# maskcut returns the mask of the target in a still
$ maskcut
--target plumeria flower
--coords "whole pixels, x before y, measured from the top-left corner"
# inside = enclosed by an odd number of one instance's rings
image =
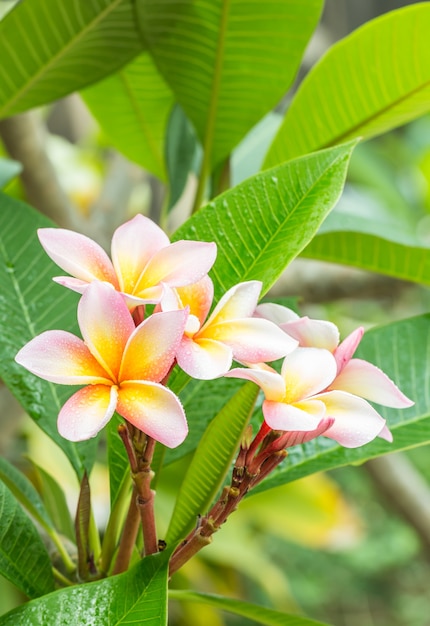
[[[174,361],[175,353],[183,334],[188,311],[177,311],[155,314],[136,327],[122,295],[105,283],[94,281],[86,289],[78,305],[78,320],[83,340],[68,332],[60,330],[47,331],[36,337],[23,347],[16,356],[16,361],[37,376],[55,383],[70,385],[86,385],[70,398],[61,409],[58,418],[58,430],[63,437],[72,441],[85,440],[95,436],[110,420],[115,410],[129,422],[148,435],[169,447],[174,447],[182,443],[187,433],[187,424],[183,409],[177,397],[160,383],[169,371]]]
[[[72,277],[55,277],[55,281],[80,293],[84,291],[88,284],[95,280],[107,282],[126,296],[128,305],[131,309],[143,303],[155,303],[160,301],[165,287],[180,287],[196,282],[206,275],[214,263],[216,256],[216,244],[196,241],[181,241],[171,244],[166,234],[150,219],[139,214],[115,230],[112,240],[111,249],[112,261],[99,245],[86,236],[69,230],[53,228],[43,228],[38,230],[39,239],[43,247],[52,260]]]
[[[340,337],[338,328],[332,322],[301,317],[286,307],[271,303],[265,303],[257,307],[256,314],[277,324],[287,333],[298,341],[301,347],[316,347],[323,348],[331,352],[335,358],[337,371],[334,380],[328,385],[328,390],[342,390],[379,404],[394,408],[405,408],[415,404],[403,394],[389,377],[376,366],[362,359],[352,358],[364,334],[364,329],[361,327],[352,332],[345,340],[339,343]]]
[[[222,375],[230,369],[233,359],[240,362],[253,363],[276,360],[291,352],[297,345],[297,341],[291,338],[270,321],[252,317],[256,307],[261,289],[261,282],[255,281],[240,283],[228,290],[218,303],[210,316],[206,319],[212,304],[214,291],[211,279],[207,276],[197,283],[166,292],[161,304],[162,310],[173,310],[188,307],[190,312],[183,338],[177,350],[176,359],[181,368],[192,377],[200,379],[212,379]]]
[[[309,432],[313,431],[333,439],[343,446],[352,448],[366,444],[378,436],[391,441],[392,437],[386,426],[385,421],[367,401],[351,393],[341,390],[328,390],[337,376],[337,364],[334,355],[326,348],[300,347],[285,357],[280,374],[265,364],[254,365],[247,369],[235,368],[225,375],[253,381],[262,388],[265,396],[262,408],[265,421],[269,427],[275,430],[299,432],[304,431]],[[303,442],[310,439],[303,437]],[[407,400],[407,406],[412,404]],[[327,422],[327,418],[334,422]]]

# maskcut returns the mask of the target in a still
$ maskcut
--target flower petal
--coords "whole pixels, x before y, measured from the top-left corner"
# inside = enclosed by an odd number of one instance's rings
[[[50,258],[61,268],[76,278],[88,282],[95,280],[106,281],[118,288],[118,284],[114,269],[108,256],[100,246],[92,240],[84,235],[66,229],[48,228],[42,228],[37,231],[41,244]]]
[[[319,348],[314,348],[306,347],[304,348],[298,348],[285,357],[283,364],[281,373],[285,381],[286,387],[286,402],[291,403],[304,399],[317,393],[325,390],[334,379],[336,375],[336,363],[332,354],[327,350]]]
[[[220,300],[203,328],[213,324],[217,324],[226,321],[236,319],[240,319],[248,317],[252,317],[256,308],[262,285],[261,281],[248,281],[236,285],[229,289]]]
[[[337,348],[334,353],[337,364],[338,373],[340,373],[345,365],[349,362],[356,350],[362,338],[365,330],[361,327],[359,327],[343,340]]]
[[[317,428],[321,420],[325,415],[325,407],[323,403],[317,400],[309,400],[294,404],[290,404],[265,400],[263,403],[263,414],[266,422],[273,430],[296,431],[312,431]]]
[[[263,390],[266,400],[276,402],[281,402],[285,395],[285,382],[281,375],[271,368],[267,366],[266,367],[238,368],[234,368],[224,375],[226,377],[239,378],[251,381],[258,385]]]
[[[274,303],[263,303],[256,306],[255,316],[263,318],[273,322],[279,326],[279,325],[299,319],[299,316],[295,312],[288,308],[282,305]]]
[[[58,276],[51,279],[58,284],[62,286],[66,287],[78,293],[83,294],[89,283],[88,281],[85,281],[71,277],[63,276]]]
[[[179,310],[153,314],[138,326],[131,335],[124,351],[124,355],[119,374],[119,381],[132,381],[147,380],[158,382],[167,374],[175,358],[176,351],[182,338],[188,313],[186,310]]]
[[[65,438],[71,441],[82,441],[96,436],[99,432],[109,421],[114,413],[117,402],[117,396],[118,392],[116,386],[98,385],[90,385],[81,389],[69,398],[60,411],[57,423],[59,433]]]
[[[176,291],[183,307],[189,306],[190,314],[198,318],[201,326],[204,322],[212,305],[214,290],[213,283],[209,276],[204,276],[202,279],[195,283],[187,286],[177,288]]]
[[[395,408],[405,408],[413,405],[415,403],[408,399],[385,373],[373,364],[360,359],[351,359],[343,368],[328,389],[342,390],[379,404]]]
[[[168,238],[161,228],[148,218],[139,214],[132,219],[117,228],[113,235],[111,247],[112,259],[118,278],[121,290],[129,294],[133,294],[142,272],[153,255],[170,243]]]
[[[334,418],[322,418],[316,429],[308,431],[286,431],[279,440],[279,444],[286,448],[299,444],[308,442],[317,437],[322,435],[331,427],[334,422]]]
[[[188,428],[184,411],[178,398],[171,390],[159,384],[152,382],[128,382],[121,385],[119,392],[119,396],[117,410],[125,419],[151,437],[163,444],[171,448],[178,446],[183,442],[188,432]]]
[[[323,348],[333,353],[338,345],[340,336],[339,331],[335,324],[327,321],[311,319],[308,317],[302,317],[300,319],[285,323],[280,326],[284,331],[297,340],[302,347],[308,347]]]
[[[367,401],[356,396],[343,391],[332,391],[322,394],[318,394],[317,398],[325,404],[328,417],[335,417],[335,423],[328,429],[324,435],[335,440],[341,445],[348,448],[354,448],[368,443],[378,436],[381,432],[385,432],[385,421]]]
[[[135,294],[138,295],[148,287],[156,285],[162,282],[172,287],[181,287],[201,280],[211,268],[215,260],[217,251],[216,244],[196,241],[178,241],[158,251],[150,260],[141,276],[135,289]]]
[[[194,340],[185,336],[177,350],[176,358],[179,365],[185,372],[194,378],[202,380],[210,380],[223,375],[228,371],[232,363],[233,356],[230,348],[222,343],[209,339],[202,339]]]
[[[116,291],[108,284],[95,281],[87,287],[78,305],[78,321],[85,342],[94,356],[110,375],[113,381],[117,381],[123,353],[128,339],[136,327],[122,295]]]
[[[229,346],[232,350],[235,359],[242,362],[257,363],[276,360],[293,351],[297,346],[297,341],[291,338],[277,326],[268,320],[255,318],[246,318],[244,319],[227,321],[208,326],[202,333],[198,333],[199,340],[203,337],[219,341]]]
[[[106,372],[90,352],[88,348],[82,340],[69,332],[58,330],[51,330],[37,336],[24,346],[18,353],[15,358],[18,363],[39,377],[51,382],[70,385],[76,384],[105,383],[111,383]]]

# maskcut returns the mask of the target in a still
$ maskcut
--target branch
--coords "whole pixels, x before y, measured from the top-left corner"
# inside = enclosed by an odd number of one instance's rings
[[[73,207],[59,183],[53,166],[47,155],[44,145],[44,139],[42,130],[36,116],[32,111],[0,121],[0,137],[10,157],[20,162],[23,167],[21,177],[28,202],[42,213],[64,228],[79,229],[77,224],[78,220]]]

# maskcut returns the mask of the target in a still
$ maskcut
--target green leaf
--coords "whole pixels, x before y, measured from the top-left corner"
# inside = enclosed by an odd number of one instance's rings
[[[122,487],[130,474],[130,466],[128,457],[122,440],[118,433],[118,426],[125,421],[116,412],[107,427],[107,446],[109,473],[110,497],[111,508],[113,508]]]
[[[278,103],[292,82],[298,69],[305,47],[318,22],[323,4],[321,0],[308,0],[305,4],[299,0],[267,0],[263,2],[243,2],[239,0],[214,0],[209,3],[205,0],[164,0],[158,3],[151,0],[139,0],[137,5],[143,34],[157,65],[171,87],[184,110],[193,123],[212,165],[220,164],[247,132],[270,110]]]
[[[61,590],[29,603],[4,615],[0,620],[0,626],[34,626],[38,624],[72,624],[82,626],[117,626],[122,625],[133,626],[167,626],[167,593],[168,553],[161,553],[144,559],[126,573],[97,582],[76,586]]]
[[[20,163],[16,161],[0,157],[0,188],[3,188],[6,184],[20,173],[22,169],[22,167]]]
[[[0,23],[0,119],[52,101],[96,81],[117,70],[135,56],[142,48],[134,21],[133,4],[132,0],[93,0],[89,2],[59,2],[55,0],[30,0],[18,4]]]
[[[229,399],[233,397],[244,383],[236,379],[219,378],[212,380],[203,380],[191,379],[189,383],[181,393],[180,398],[184,408],[187,417],[189,432],[184,442],[176,448],[170,449],[166,449],[164,463],[166,465],[179,459],[196,449],[199,444],[206,429],[210,423],[221,410]]]
[[[198,239],[204,241],[216,241],[218,248],[217,260],[211,273],[214,280],[216,300],[229,288],[239,282],[254,279],[263,281],[263,294],[271,287],[288,265],[312,239],[321,224],[336,203],[342,191],[349,159],[355,143],[353,142],[295,160],[256,175],[218,197],[199,211],[174,233],[174,239]]]
[[[62,534],[74,542],[75,540],[75,535],[71,518],[64,491],[53,477],[41,467],[30,459],[33,467],[34,475],[34,479],[37,485],[39,493],[41,493],[46,509],[54,523],[55,528]]]
[[[404,393],[416,403],[413,407],[402,410],[376,406],[378,412],[385,418],[394,438],[393,444],[378,438],[366,445],[353,449],[342,448],[334,441],[321,437],[301,446],[291,447],[287,458],[280,469],[255,488],[255,493],[280,485],[317,472],[351,464],[359,464],[386,453],[398,451],[430,443],[430,398],[428,380],[429,373],[430,325],[430,314],[398,322],[366,332],[357,352],[354,356],[367,360],[381,368],[400,388]]]
[[[270,167],[285,160],[339,143],[355,137],[369,138],[404,124],[430,110],[430,49],[428,45],[428,34],[430,27],[430,6],[426,1],[393,11],[367,23],[331,47],[306,76],[292,101],[282,126],[267,155],[264,166]]]
[[[172,208],[182,195],[190,172],[197,172],[201,159],[201,147],[197,140],[195,132],[191,124],[185,115],[181,107],[177,104],[173,110],[170,117],[167,131],[166,144],[166,160],[169,183],[169,192],[168,211]]]
[[[430,285],[430,247],[428,243],[428,218],[424,217],[417,221],[412,215],[396,213],[388,209],[384,211],[368,196],[359,197],[360,205],[359,212],[353,207],[349,208],[346,202],[347,194],[322,226],[318,234],[300,254],[305,257],[349,265],[410,281]]]
[[[16,468],[5,459],[0,456],[0,479],[8,488],[12,493],[16,499],[27,512],[44,528],[53,528],[53,523],[38,493],[32,484],[25,475]]]
[[[249,421],[259,390],[255,385],[247,383],[227,402],[205,431],[191,462],[180,488],[166,537],[167,544],[172,545],[185,536],[195,522],[198,515],[206,512],[219,490],[231,465],[232,460],[237,452],[245,428]]]
[[[239,600],[210,594],[180,590],[169,590],[169,598],[181,601],[207,604],[215,608],[248,618],[257,622],[265,626],[326,626],[328,625],[298,615],[288,614]]]
[[[127,157],[163,180],[166,179],[164,159],[164,142],[169,115],[174,102],[173,94],[159,73],[148,53],[143,53],[118,72],[81,92],[83,99],[105,134],[115,147]]]
[[[0,481],[0,573],[18,587],[27,595],[32,598],[48,593],[54,589],[54,581],[49,556],[32,522],[23,511],[10,490]]]
[[[89,473],[96,453],[97,439],[76,444],[61,437],[57,432],[56,421],[59,410],[75,388],[56,385],[37,378],[15,362],[14,358],[19,349],[33,337],[48,329],[64,329],[72,332],[77,330],[76,311],[77,295],[53,283],[51,278],[58,273],[58,269],[45,254],[37,238],[36,231],[38,227],[50,227],[54,224],[25,204],[0,193],[0,355],[0,376],[32,418],[64,451],[80,478],[86,468]]]

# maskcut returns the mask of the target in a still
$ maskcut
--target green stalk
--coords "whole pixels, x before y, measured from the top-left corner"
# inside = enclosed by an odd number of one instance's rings
[[[100,569],[103,574],[107,575],[110,569],[112,561],[120,534],[124,521],[130,497],[131,477],[128,472],[119,491],[110,515],[102,543],[100,561]]]

